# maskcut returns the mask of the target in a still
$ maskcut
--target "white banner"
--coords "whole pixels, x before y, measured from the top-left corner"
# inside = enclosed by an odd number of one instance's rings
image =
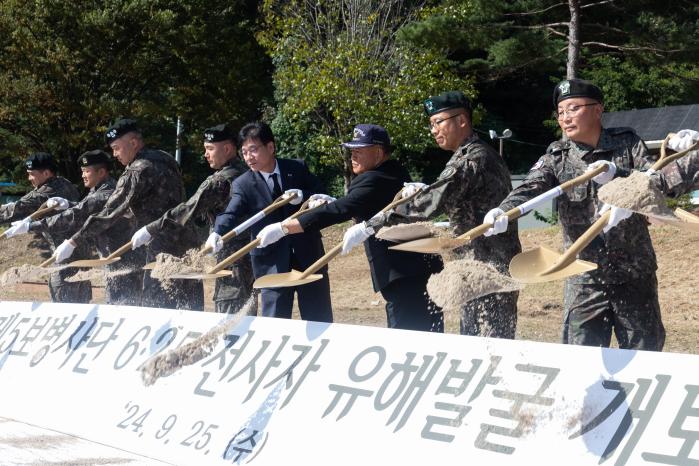
[[[306,465],[319,464],[346,465],[407,464],[584,465],[699,465],[699,452],[694,447],[699,435],[699,357],[693,355],[641,352],[435,334],[346,325],[247,317],[212,348],[184,354],[190,364],[146,387],[139,368],[152,357],[188,343],[222,321],[219,314],[98,305],[1,302],[0,307],[0,415],[99,442],[177,465]]]

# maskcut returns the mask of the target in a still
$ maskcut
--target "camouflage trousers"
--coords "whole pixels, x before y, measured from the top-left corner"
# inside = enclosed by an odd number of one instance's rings
[[[460,328],[460,333],[463,335],[515,339],[517,316],[517,303],[519,291],[503,293],[493,293],[467,302],[462,308],[462,314]]]
[[[66,268],[52,273],[49,278],[48,283],[49,290],[52,302],[75,303],[89,303],[92,299],[92,289],[90,281],[84,281],[70,282],[65,280],[76,274],[79,270],[75,268]]]
[[[249,256],[246,256],[233,265],[230,276],[220,278],[216,279],[213,299],[215,307],[215,312],[232,314],[238,312],[247,302],[254,293],[252,286],[254,281],[254,276]],[[257,299],[255,299],[252,306],[249,310],[248,315],[257,315]]]
[[[613,330],[620,349],[662,351],[665,339],[665,331],[662,321],[658,298],[656,276],[652,275],[632,283],[608,285],[586,284],[574,284],[566,282],[564,290],[564,316],[562,336],[562,343],[590,346],[609,347]]]

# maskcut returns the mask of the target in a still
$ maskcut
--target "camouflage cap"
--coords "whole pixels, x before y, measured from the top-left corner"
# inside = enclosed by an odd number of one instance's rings
[[[203,134],[203,138],[205,142],[212,142],[231,141],[235,143],[237,138],[236,134],[232,131],[229,125],[225,124],[220,124],[215,126],[205,129]]]
[[[571,98],[580,97],[585,97],[593,99],[601,103],[603,102],[603,95],[601,89],[592,83],[592,82],[580,79],[571,79],[562,81],[555,87],[553,95],[553,104],[555,108],[561,101]]]
[[[28,170],[38,170],[49,169],[55,171],[56,169],[56,165],[55,160],[51,154],[44,152],[37,152],[30,155],[25,162],[26,168]]]
[[[105,137],[107,144],[111,144],[115,140],[128,133],[134,131],[140,131],[137,121],[133,119],[123,118],[116,121],[108,128],[105,134]]]
[[[430,116],[443,111],[456,108],[462,108],[471,113],[471,104],[467,97],[460,91],[450,91],[429,98],[424,101],[424,108],[427,115]]]
[[[83,167],[102,164],[107,165],[111,164],[111,157],[105,152],[101,150],[93,150],[83,153],[78,159],[78,166]]]

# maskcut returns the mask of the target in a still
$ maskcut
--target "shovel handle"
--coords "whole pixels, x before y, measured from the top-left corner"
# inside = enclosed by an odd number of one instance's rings
[[[602,231],[608,222],[611,215],[611,209],[601,215],[599,219],[592,224],[560,257],[552,266],[540,273],[540,275],[544,275],[559,271],[574,262],[575,262],[577,255],[583,249]]]
[[[234,253],[215,265],[212,269],[207,272],[207,274],[213,274],[222,270],[242,257],[261,243],[260,239],[255,239]],[[305,201],[296,213],[287,218],[288,221],[296,218],[308,211],[314,209],[308,209],[308,205],[309,201]],[[293,197],[292,195],[288,200],[290,201]],[[289,202],[284,202],[285,203],[280,205],[283,205]],[[271,204],[268,208],[272,206]],[[280,207],[278,206],[274,208]]]
[[[108,256],[104,259],[114,259],[121,256],[122,255],[132,249],[132,245],[131,240],[123,245],[113,252]]]
[[[47,214],[55,210],[55,208],[53,207],[44,207],[37,210],[29,216],[32,220],[37,220],[44,217]]]
[[[39,267],[43,268],[48,266],[54,263],[56,259],[56,257],[52,255],[52,256],[45,261],[40,264]]]
[[[663,141],[661,145],[660,158],[652,165],[651,169],[656,171],[661,169],[670,163],[684,156],[691,151],[699,148],[699,141],[687,149],[676,153],[669,156],[667,156],[666,151],[666,147],[668,142],[674,135],[674,133],[669,133]]]
[[[224,243],[237,236],[251,226],[272,212],[283,206],[288,204],[298,196],[294,193],[288,196],[281,196],[274,200],[273,203],[263,209],[221,237],[222,242]],[[205,254],[209,253],[213,250],[210,246],[206,246],[201,250],[201,254]]]
[[[341,242],[335,246],[324,255],[306,269],[299,278],[300,279],[306,278],[327,264],[331,260],[341,252],[343,244],[343,242]],[[420,190],[405,198],[402,197],[402,189],[394,197],[393,201],[381,210],[380,212],[384,213],[392,209],[397,206],[408,202],[417,196],[420,192]]]

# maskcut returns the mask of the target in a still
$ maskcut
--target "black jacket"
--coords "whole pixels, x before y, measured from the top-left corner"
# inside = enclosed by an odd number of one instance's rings
[[[403,188],[403,183],[411,181],[408,173],[396,160],[388,160],[376,168],[363,173],[354,178],[349,187],[347,195],[332,203],[320,207],[299,217],[299,221],[305,231],[321,229],[353,218],[358,221],[367,220],[393,201],[395,195]],[[388,250],[393,243],[377,239],[372,236],[364,244],[371,271],[374,290],[379,291],[399,278],[421,276],[427,277],[441,269],[441,260],[436,256]]]

